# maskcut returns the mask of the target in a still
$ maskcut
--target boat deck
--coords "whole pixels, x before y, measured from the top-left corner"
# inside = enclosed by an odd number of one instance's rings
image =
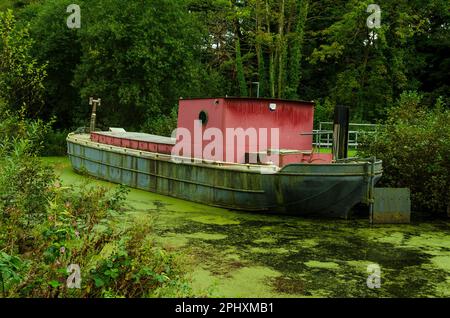
[[[154,143],[171,145],[175,145],[176,139],[174,138],[144,133],[134,132],[108,132],[100,131],[93,134],[109,137],[119,138],[124,139],[145,142],[149,142]]]
[[[138,150],[147,151],[165,154],[170,154],[173,147],[176,143],[176,139],[175,138],[160,136],[144,133],[133,132],[117,131],[110,131],[108,132],[101,131],[97,132],[90,133],[90,140],[103,144]]]
[[[168,137],[136,132],[127,132],[119,128],[111,128],[111,131],[100,131],[91,133],[90,136],[91,141],[103,144],[132,149],[157,153],[170,155],[176,142],[176,138]],[[281,149],[274,150],[270,148],[269,152],[273,159],[270,160],[276,160],[275,165],[282,167],[294,163],[299,163],[304,162],[313,164],[332,163],[332,154],[327,154],[315,153],[311,150]],[[267,165],[273,162],[252,162],[249,158],[266,158],[257,155],[266,153],[265,152],[253,153],[245,153],[245,157],[243,162],[233,162],[236,163],[251,163]]]
[[[121,154],[125,154],[141,158],[150,159],[148,158],[156,159],[160,161],[168,161],[182,163],[189,165],[196,166],[196,165],[207,166],[229,170],[253,172],[270,174],[278,172],[281,168],[275,165],[245,164],[226,162],[220,162],[201,159],[196,159],[188,157],[173,156],[170,152],[166,153],[162,152],[161,149],[157,149],[157,151],[147,150],[136,148],[125,147],[122,145],[109,144],[97,141],[92,138],[94,134],[84,134],[70,133],[67,138],[67,142],[70,144],[77,144],[81,146]],[[162,144],[158,146],[163,147],[168,145]]]

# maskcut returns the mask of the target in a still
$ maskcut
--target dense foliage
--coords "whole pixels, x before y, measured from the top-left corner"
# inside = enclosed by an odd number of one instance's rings
[[[370,13],[367,8],[371,1],[360,0],[344,1],[274,0],[171,0],[137,1],[104,0],[96,1],[77,1],[81,8],[81,29],[68,29],[66,7],[73,2],[65,0],[48,0],[44,1],[24,1],[15,12],[26,39],[30,35],[26,49],[36,61],[34,73],[41,74],[38,69],[46,65],[44,107],[34,106],[40,117],[46,119],[56,116],[55,126],[61,129],[72,129],[86,124],[89,112],[88,97],[93,95],[102,97],[104,102],[98,115],[100,126],[122,126],[128,129],[169,133],[173,125],[178,97],[243,96],[256,95],[258,86],[260,96],[316,100],[318,104],[332,107],[337,104],[351,105],[353,120],[375,122],[383,119],[403,91],[416,90],[424,95],[422,106],[431,107],[441,95],[444,105],[449,105],[450,39],[449,35],[450,3],[444,0],[422,1],[382,1],[378,3],[382,11],[380,29],[369,29],[366,24]],[[318,107],[318,116],[329,120],[330,114],[327,107]],[[5,9],[12,4],[7,1],[0,1]]]
[[[432,110],[425,111],[421,105],[423,96],[410,92],[405,92],[400,98],[396,107],[390,109],[386,124],[378,129],[377,133],[366,140],[360,153],[365,156],[375,156],[383,160],[384,176],[381,181],[380,185],[395,187],[406,187],[411,188],[413,208],[417,211],[434,211],[443,214],[450,210],[450,110],[444,108],[440,99]]]
[[[45,65],[39,65],[36,60],[31,54],[32,46],[34,42],[29,35],[28,28],[19,28],[11,11],[0,12],[0,97],[6,102],[9,109],[15,112],[25,106],[29,116],[37,116],[44,104],[42,96],[44,91],[43,80],[46,76]]]
[[[102,105],[98,111],[99,128],[116,126],[153,133],[169,134],[176,125],[177,101],[179,97],[253,96],[316,100],[316,122],[330,120],[336,103],[351,106],[352,119],[361,122],[381,122],[385,124],[362,146],[361,155],[381,158],[384,163],[384,176],[380,185],[411,188],[414,208],[442,213],[449,211],[450,193],[450,2],[446,0],[413,0],[379,1],[382,12],[381,28],[373,29],[367,27],[369,0],[148,0],[78,0],[81,10],[81,29],[67,28],[67,7],[73,0],[0,0],[0,297],[123,297],[190,296],[183,255],[161,248],[155,241],[152,231],[152,220],[146,213],[126,217],[124,200],[127,192],[122,186],[113,191],[87,184],[76,187],[65,187],[50,168],[42,164],[39,155],[65,154],[65,138],[68,131],[87,125],[90,109],[88,101],[89,96],[102,97]],[[75,265],[81,269],[81,288],[68,288],[68,278]]]
[[[140,1],[123,1],[109,0],[77,2],[82,8],[82,27],[78,29],[70,29],[65,25],[68,16],[65,12],[70,1],[50,0],[33,4],[18,13],[24,23],[29,23],[30,32],[35,40],[34,55],[40,64],[48,63],[47,69],[48,75],[44,83],[46,90],[46,109],[40,114],[45,118],[57,117],[57,128],[70,128],[86,125],[90,110],[88,100],[90,96],[98,96],[102,98],[102,106],[98,111],[98,126],[120,126],[128,129],[170,134],[173,127],[173,114],[176,109],[178,98],[184,96],[220,95],[218,76],[215,71],[204,67],[201,61],[202,29],[198,22],[187,10],[184,1],[150,1],[144,7]]]
[[[124,214],[127,189],[120,187],[113,192],[101,187],[85,184],[75,187],[64,187],[55,175],[52,168],[45,166],[37,156],[42,140],[42,133],[51,128],[41,122],[33,122],[12,114],[2,108],[0,114],[0,297],[184,297],[190,295],[190,288],[185,278],[184,259],[182,255],[164,250],[156,244],[152,229],[152,218],[147,214],[128,216]],[[74,268],[80,268],[81,288],[69,288]]]

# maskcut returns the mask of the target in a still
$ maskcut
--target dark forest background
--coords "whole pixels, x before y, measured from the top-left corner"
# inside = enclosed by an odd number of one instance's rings
[[[260,96],[316,101],[316,121],[330,119],[335,104],[351,106],[352,121],[376,123],[386,119],[388,109],[395,105],[403,92],[418,92],[422,97],[421,107],[432,108],[439,99],[445,105],[449,105],[450,39],[450,3],[446,0],[421,0],[377,1],[381,9],[381,29],[369,29],[366,24],[369,14],[366,7],[374,1],[304,0],[155,0],[150,1],[76,0],[81,9],[81,29],[68,29],[66,7],[74,0],[22,1],[2,1],[0,10],[13,9],[13,17],[2,16],[1,70],[15,65],[6,65],[7,50],[18,49],[28,65],[34,66],[18,80],[11,69],[0,81],[0,97],[12,109],[20,109],[26,103],[27,114],[47,121],[54,117],[54,129],[70,130],[87,125],[90,109],[88,102],[89,96],[100,96],[103,102],[98,117],[100,126],[119,126],[131,130],[169,134],[175,123],[178,97],[256,96],[258,81]],[[43,83],[31,91],[29,82]],[[19,47],[13,48],[13,41],[21,42]],[[12,40],[4,41],[8,35]]]

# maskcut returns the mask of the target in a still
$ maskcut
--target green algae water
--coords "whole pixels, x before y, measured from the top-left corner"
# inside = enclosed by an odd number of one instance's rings
[[[158,241],[167,249],[182,251],[189,256],[192,263],[187,274],[191,278],[194,294],[199,296],[222,297],[442,297],[450,297],[450,221],[418,222],[407,225],[384,225],[370,226],[367,220],[317,220],[292,217],[230,211],[176,199],[144,191],[132,189],[127,199],[128,213],[148,213],[154,218],[154,231]],[[66,185],[80,183],[89,177],[79,175],[73,172],[67,158],[43,158],[45,162],[53,166]],[[370,264],[376,264],[380,267],[381,287],[372,289],[367,286],[368,268]],[[115,187],[116,185],[94,179],[94,182],[107,187]]]

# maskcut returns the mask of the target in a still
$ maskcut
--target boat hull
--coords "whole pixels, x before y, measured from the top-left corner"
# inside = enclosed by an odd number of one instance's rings
[[[347,218],[351,208],[358,203],[370,203],[373,186],[381,176],[382,170],[381,161],[375,162],[365,161],[346,163],[316,165],[310,164],[291,164],[275,172],[271,172],[258,166],[246,165],[223,165],[210,163],[174,161],[170,156],[102,144],[90,141],[89,135],[70,134],[67,139],[69,157],[74,170],[86,173],[94,177],[136,188],[178,198],[224,208],[251,211],[260,211],[298,215],[309,215]]]

